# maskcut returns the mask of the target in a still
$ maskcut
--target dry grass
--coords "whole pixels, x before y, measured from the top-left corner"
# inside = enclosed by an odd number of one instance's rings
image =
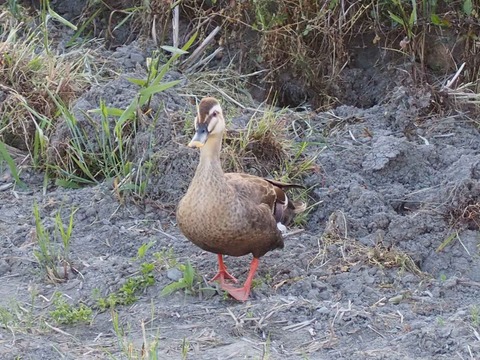
[[[55,98],[59,99],[68,106],[90,83],[91,77],[86,71],[88,67],[89,55],[88,51],[73,51],[69,54],[58,55],[52,54],[43,41],[44,35],[40,29],[28,30],[24,23],[17,20],[7,11],[3,11],[0,15],[0,26],[4,31],[0,39],[0,90],[3,94],[3,100],[0,104],[0,139],[17,148],[29,151],[32,156],[38,160],[40,143],[46,144],[50,131],[55,127],[55,122],[59,115],[59,108],[55,102]]]
[[[363,2],[351,1],[336,1],[314,2],[304,0],[252,1],[230,2],[220,1],[209,4],[190,1],[181,2],[183,13],[205,36],[215,26],[222,26],[222,34],[211,47],[210,53],[215,49],[221,49],[234,59],[240,73],[249,73],[262,69],[251,86],[262,84],[265,99],[277,100],[280,105],[300,105],[307,99],[318,108],[327,108],[336,102],[335,96],[342,70],[351,63],[356,54],[356,47],[381,48],[400,62],[411,63],[411,75],[419,82],[427,81],[431,83],[455,71],[462,62],[466,62],[468,67],[461,76],[460,83],[474,83],[473,90],[478,94],[480,63],[477,35],[479,28],[475,1],[457,1],[446,4],[428,0],[409,2],[392,0]]]
[[[420,276],[424,275],[410,255],[393,247],[388,247],[384,245],[380,238],[374,246],[367,246],[348,236],[348,221],[344,213],[340,211],[335,211],[330,216],[324,232],[318,241],[319,245],[317,254],[309,261],[309,267],[321,267],[330,261],[328,251],[331,246],[338,247],[343,261],[337,266],[339,272],[345,272],[349,271],[351,267],[360,263],[364,263],[387,269],[396,268]]]

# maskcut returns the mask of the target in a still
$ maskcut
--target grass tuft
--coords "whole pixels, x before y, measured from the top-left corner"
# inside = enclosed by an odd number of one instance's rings
[[[77,306],[71,305],[66,301],[61,293],[55,291],[53,298],[53,305],[54,309],[49,312],[51,318],[58,324],[64,324],[71,325],[79,323],[91,323],[93,316],[93,310],[86,305],[81,303]]]
[[[118,290],[110,294],[106,297],[97,298],[97,305],[100,310],[103,311],[107,309],[113,309],[118,306],[123,305],[131,305],[137,301],[138,294],[155,283],[154,273],[155,265],[152,263],[143,263],[141,266],[140,275],[129,278]]]
[[[44,225],[40,216],[40,212],[36,201],[33,207],[33,213],[35,221],[36,235],[38,246],[33,252],[41,268],[45,273],[48,280],[54,283],[64,281],[68,279],[68,275],[67,269],[70,265],[69,253],[70,245],[70,240],[73,230],[75,209],[71,209],[68,225],[65,228],[59,211],[55,217],[53,237]],[[63,276],[58,269],[63,268]]]

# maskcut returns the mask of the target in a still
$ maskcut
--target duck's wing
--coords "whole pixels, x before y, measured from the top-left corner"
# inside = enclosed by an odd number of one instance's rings
[[[284,183],[247,174],[239,173],[228,173],[224,175],[228,184],[233,187],[236,193],[247,201],[258,205],[265,204],[271,209],[271,213],[277,223],[288,225],[293,218],[295,214],[304,211],[306,207],[304,203],[290,201],[284,189],[293,188],[303,188],[300,185]]]

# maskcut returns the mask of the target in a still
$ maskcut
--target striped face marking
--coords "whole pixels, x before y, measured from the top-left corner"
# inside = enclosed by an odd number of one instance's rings
[[[198,109],[198,114],[196,118],[195,124],[195,128],[198,129],[203,124],[207,124],[207,131],[210,133],[214,132],[214,130],[218,122],[219,118],[222,114],[222,110],[220,105],[216,99],[212,98],[204,98],[200,103]]]

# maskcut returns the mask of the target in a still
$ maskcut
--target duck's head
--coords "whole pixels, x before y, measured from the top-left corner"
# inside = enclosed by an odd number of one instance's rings
[[[202,99],[198,107],[198,112],[195,121],[195,134],[188,146],[200,148],[205,145],[208,139],[213,136],[218,136],[221,138],[225,129],[225,121],[223,115],[222,109],[218,100],[212,97],[207,97]]]

